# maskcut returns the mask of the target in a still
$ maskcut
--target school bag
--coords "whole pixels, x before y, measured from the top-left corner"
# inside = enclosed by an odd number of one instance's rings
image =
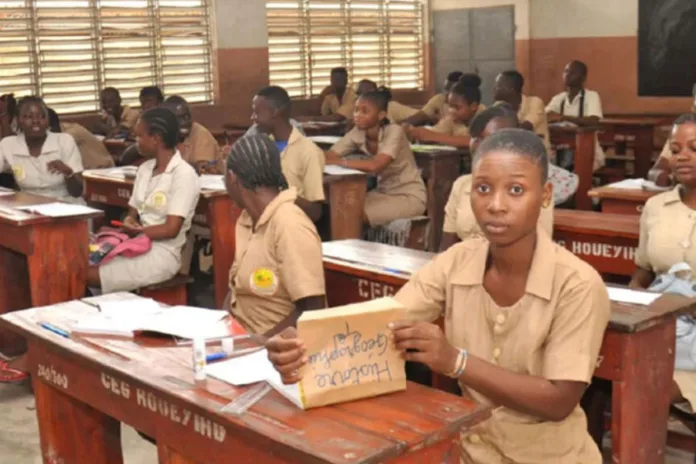
[[[106,264],[118,255],[127,258],[132,258],[147,253],[152,248],[152,241],[147,235],[143,234],[132,237],[120,231],[111,229],[102,229],[100,232],[91,238],[89,262],[91,266],[96,266]]]
[[[676,329],[675,369],[696,371],[696,319],[690,315],[682,315],[677,318]],[[650,291],[660,293],[672,293],[682,295],[688,297],[696,297],[696,281],[693,280],[693,272],[689,265],[683,261],[672,266],[667,273],[657,276],[648,289]]]

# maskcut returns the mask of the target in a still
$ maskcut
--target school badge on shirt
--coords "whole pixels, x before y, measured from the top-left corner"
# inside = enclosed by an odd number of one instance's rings
[[[21,165],[16,165],[12,167],[12,169],[13,175],[16,181],[20,181],[24,180],[25,175],[25,171]]]
[[[167,202],[167,197],[165,193],[160,191],[157,191],[153,196],[153,205],[158,208],[160,208],[166,206]]]
[[[278,284],[278,280],[273,271],[267,268],[258,268],[250,275],[250,285],[251,289],[255,294],[263,296],[271,296],[275,294]]]

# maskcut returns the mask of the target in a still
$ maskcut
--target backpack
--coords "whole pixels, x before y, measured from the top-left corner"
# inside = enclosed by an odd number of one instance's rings
[[[132,258],[147,253],[152,248],[152,241],[147,235],[142,234],[132,237],[124,233],[114,229],[108,229],[104,228],[95,236],[91,240],[89,262],[91,266],[94,266],[106,264],[117,256]]]

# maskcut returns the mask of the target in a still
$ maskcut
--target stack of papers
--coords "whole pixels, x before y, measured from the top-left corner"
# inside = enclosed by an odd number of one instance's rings
[[[610,300],[621,303],[644,305],[646,306],[652,304],[655,300],[661,296],[662,294],[643,291],[631,290],[632,289],[613,287],[607,287]]]
[[[201,189],[206,190],[212,190],[217,191],[226,189],[222,175],[214,175],[204,174],[200,176],[200,183]]]
[[[358,170],[346,168],[342,166],[336,165],[325,165],[324,170],[324,174],[331,175],[344,176],[342,175],[366,174],[363,172]]]
[[[51,217],[64,217],[84,215],[98,213],[101,211],[99,210],[81,205],[67,203],[56,202],[52,203],[48,203],[28,206],[17,207],[16,209],[39,215]]]
[[[138,167],[136,166],[120,166],[122,167],[107,168],[101,169],[85,170],[84,173],[101,177],[124,180],[127,178],[133,178],[136,176]]]

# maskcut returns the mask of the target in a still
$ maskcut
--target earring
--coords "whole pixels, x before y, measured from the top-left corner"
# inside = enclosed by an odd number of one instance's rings
[[[542,206],[544,208],[548,208],[550,205],[550,201],[551,200],[547,199],[543,201]]]

